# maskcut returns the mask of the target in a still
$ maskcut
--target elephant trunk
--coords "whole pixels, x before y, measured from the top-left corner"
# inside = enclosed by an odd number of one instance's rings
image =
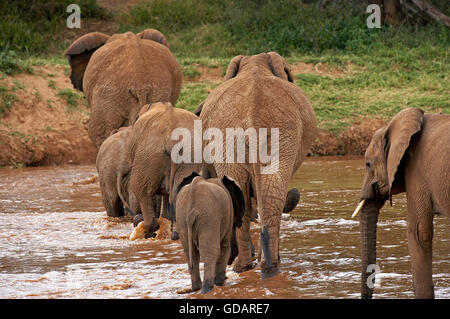
[[[362,265],[361,274],[362,272],[361,281],[361,299],[371,299],[373,294],[373,286],[374,274],[372,274],[376,263],[376,238],[377,224],[379,212],[385,201],[373,200],[367,200],[362,208],[360,219],[360,231],[361,253]]]

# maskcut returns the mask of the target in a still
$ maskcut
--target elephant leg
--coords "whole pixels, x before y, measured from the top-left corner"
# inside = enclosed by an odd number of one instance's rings
[[[91,107],[91,115],[89,120],[87,124],[88,135],[92,141],[93,141],[97,148],[99,148],[103,142],[110,134],[113,130],[121,127],[126,120],[119,113],[115,111],[110,109],[107,112],[102,106],[98,105],[95,107]]]
[[[201,292],[202,294],[207,293],[213,289],[215,281],[216,271],[216,266],[219,256],[221,247],[220,242],[220,225],[217,227],[207,225],[209,226],[207,231],[200,231],[198,238],[200,255],[204,262],[204,270],[203,283]]]
[[[162,212],[161,208],[162,196],[160,195],[154,195],[153,198],[153,206],[155,213],[155,215],[157,218],[164,217],[166,216],[161,216],[161,212]]]
[[[217,262],[215,268],[215,285],[219,286],[223,285],[226,279],[226,273],[227,261],[229,257],[231,249],[230,240],[227,238],[221,241],[220,254]]]
[[[261,240],[260,244],[262,252],[261,257],[261,278],[269,278],[275,276],[279,271],[278,267],[279,259],[279,231],[280,227],[281,217],[277,218],[279,216],[271,216],[275,218],[273,218],[270,223],[262,224],[263,225],[261,233]]]
[[[261,265],[261,278],[268,278],[276,275],[279,271],[278,267],[279,261],[279,235],[282,211],[285,204],[288,183],[283,183],[284,180],[274,174],[273,176],[265,175],[261,177],[261,188],[258,195],[258,208],[261,221],[261,232],[260,243],[262,252]]]
[[[156,232],[159,228],[159,224],[158,224],[154,209],[153,202],[153,196],[149,195],[145,195],[147,196],[142,196],[139,201],[140,207],[141,207],[142,215],[144,220],[145,238],[149,238],[154,237],[156,236]]]
[[[131,212],[133,217],[134,216],[138,214],[141,214],[139,203],[139,202],[136,196],[130,191],[128,191],[128,203],[129,209]]]
[[[413,276],[413,287],[416,298],[434,298],[434,289],[432,277],[432,250],[433,228],[433,215],[430,201],[424,200],[422,191],[422,196],[419,194],[413,197],[411,193],[407,194],[408,210],[408,245],[411,258],[411,268]]]
[[[119,217],[124,216],[125,212],[124,211],[123,204],[116,190],[114,189],[109,189],[111,190],[107,190],[104,192],[102,190],[102,198],[106,211],[108,217]],[[108,195],[104,193],[106,192],[109,194]]]
[[[198,249],[193,244],[192,257],[192,268],[188,269],[190,270],[191,280],[192,289],[193,291],[197,291],[201,289],[202,287],[202,282],[200,274],[200,255]],[[186,256],[189,256],[187,252]]]
[[[233,269],[235,272],[240,273],[252,269],[254,266],[252,262],[252,256],[250,230],[250,221],[248,217],[244,216],[241,227],[236,229],[236,235],[238,247],[238,256],[234,264]]]
[[[169,196],[167,195],[161,195],[161,206],[160,217],[162,217],[170,220],[168,213],[168,208]]]

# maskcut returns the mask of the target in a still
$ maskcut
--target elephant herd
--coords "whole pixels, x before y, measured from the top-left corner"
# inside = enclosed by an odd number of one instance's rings
[[[314,110],[305,93],[296,85],[289,64],[276,52],[261,53],[253,56],[236,56],[229,62],[224,79],[193,112],[174,107],[181,89],[182,73],[165,37],[159,30],[148,29],[136,34],[129,32],[109,36],[99,32],[88,33],[73,42],[65,53],[71,68],[70,79],[75,88],[83,92],[92,111],[87,126],[89,136],[99,150],[96,163],[103,202],[108,216],[132,215],[135,226],[143,225],[146,238],[154,236],[159,227],[158,218],[168,218],[172,223],[172,238],[181,240],[191,275],[192,289],[205,293],[224,282],[226,265],[233,265],[233,271],[240,272],[252,269],[255,252],[250,235],[250,223],[257,221],[261,227],[259,262],[262,278],[274,276],[279,272],[279,247],[281,215],[295,208],[300,198],[297,188],[288,189],[289,181],[309,152],[317,131]],[[450,215],[450,116],[443,114],[426,114],[418,107],[401,110],[386,126],[375,133],[365,155],[366,174],[361,193],[361,201],[354,215],[361,211],[360,223],[362,264],[361,298],[372,298],[373,291],[368,284],[368,266],[376,263],[376,225],[380,208],[395,194],[406,191],[408,204],[408,239],[415,296],[421,298],[434,298],[432,278],[432,260],[433,215],[438,214]],[[203,283],[199,271],[200,256],[205,262]]]

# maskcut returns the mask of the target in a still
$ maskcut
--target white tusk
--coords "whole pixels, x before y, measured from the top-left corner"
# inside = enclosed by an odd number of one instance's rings
[[[363,199],[359,204],[352,215],[351,218],[353,218],[359,213],[366,201],[366,199]]]

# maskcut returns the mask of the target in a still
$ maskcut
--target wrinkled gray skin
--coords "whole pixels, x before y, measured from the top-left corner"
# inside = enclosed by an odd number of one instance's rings
[[[135,227],[142,217],[138,201],[127,185],[121,185],[118,182],[118,174],[120,169],[126,169],[126,162],[123,162],[123,156],[127,149],[128,138],[132,127],[123,127],[118,130],[113,131],[112,133],[102,144],[97,155],[96,166],[98,173],[100,187],[103,203],[107,212],[107,216],[112,217],[120,217],[126,215],[126,213],[130,216],[135,218]],[[153,205],[157,215],[159,216],[161,203],[161,199],[159,195],[154,201]]]
[[[161,217],[167,218],[167,207],[176,202],[176,188],[182,180],[193,172],[201,172],[201,164],[191,163],[185,163],[175,164],[171,159],[172,148],[181,140],[171,140],[171,134],[177,128],[184,128],[188,130],[193,138],[194,120],[199,118],[192,113],[182,109],[174,108],[170,102],[158,102],[151,105],[143,106],[135,123],[131,128],[128,146],[125,152],[118,178],[119,189],[125,189],[129,187],[130,191],[135,195],[142,213],[146,238],[154,237],[159,227],[157,220],[158,216],[153,204],[155,195],[162,195],[163,211]],[[193,148],[193,139],[190,144]],[[195,154],[192,149],[190,154]]]
[[[305,158],[316,135],[316,120],[312,106],[304,92],[296,85],[288,63],[277,53],[271,52],[250,56],[236,56],[229,64],[223,83],[212,91],[196,112],[200,117],[204,129],[217,128],[226,136],[226,128],[256,129],[267,128],[269,137],[271,128],[279,128],[279,166],[277,171],[269,174],[261,174],[261,168],[265,164],[244,162],[224,163],[213,162],[218,177],[228,176],[243,188],[246,205],[246,212],[242,227],[236,231],[239,248],[239,254],[234,266],[234,271],[241,272],[253,268],[250,235],[250,221],[256,217],[251,213],[256,210],[252,207],[251,197],[256,199],[256,209],[260,219],[262,231],[261,236],[262,242],[268,245],[261,261],[261,278],[275,276],[279,270],[279,236],[281,216],[285,203],[290,179]],[[226,141],[224,137],[223,149],[227,150]],[[244,152],[249,155],[248,143]],[[237,153],[235,142],[234,155]],[[204,141],[204,145],[210,141]]]
[[[154,103],[158,101],[167,101],[175,105],[180,92],[182,79],[181,69],[170,51],[168,42],[162,33],[154,29],[147,29],[137,34],[130,32],[110,36],[99,32],[88,33],[75,40],[65,52],[69,62],[71,70],[70,79],[74,87],[85,94],[87,102],[91,108],[91,114],[87,126],[89,136],[98,148],[114,129],[133,124],[142,105]]]
[[[124,216],[125,214],[124,204],[119,196],[117,185],[118,173],[121,159],[121,155],[126,150],[128,137],[130,132],[130,127],[123,127],[118,130],[113,132],[104,142],[101,146],[97,155],[96,164],[102,198],[108,217],[117,217]],[[128,190],[123,191],[124,200],[129,204],[126,206],[130,206],[134,207],[135,213],[140,213],[140,211],[135,198]],[[128,211],[130,215],[135,215],[130,211]]]
[[[413,287],[416,298],[434,298],[434,288],[432,278],[432,258],[433,216],[440,213],[450,218],[450,115],[440,114],[426,114],[419,108],[409,108],[401,111],[392,119],[388,125],[375,132],[365,154],[366,173],[361,192],[361,199],[367,199],[361,211],[360,224],[362,268],[361,298],[372,298],[373,290],[367,286],[367,279],[370,274],[367,270],[368,265],[376,264],[376,231],[379,212],[387,199],[396,194],[406,192],[408,210],[407,215],[408,229],[407,233],[409,252],[411,256],[411,267],[413,278]]]
[[[230,249],[233,227],[240,223],[245,209],[243,194],[239,187],[232,181],[225,177],[221,182],[218,178],[205,179],[200,176],[191,175],[183,180],[177,191],[179,191],[176,202],[176,225],[188,263],[192,285],[192,292],[201,289],[201,293],[208,293],[216,285],[223,285],[226,279],[225,275],[227,260],[230,265]],[[201,257],[204,262],[204,268],[203,285],[200,275],[199,265]]]

